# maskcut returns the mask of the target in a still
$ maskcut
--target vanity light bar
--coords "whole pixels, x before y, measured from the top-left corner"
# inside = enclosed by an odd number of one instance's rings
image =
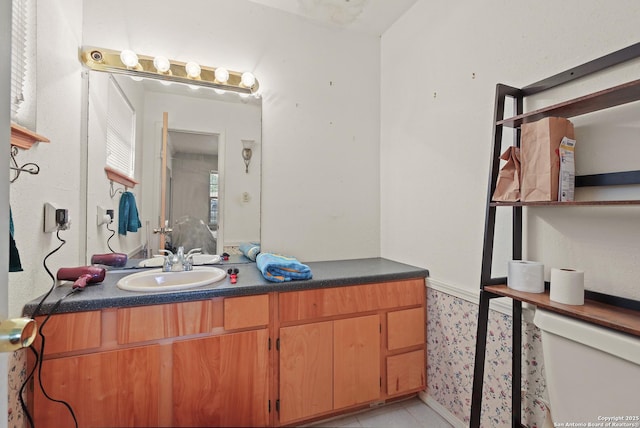
[[[198,65],[194,63],[186,63],[162,58],[164,65],[161,69],[166,69],[166,61],[168,61],[168,70],[159,72],[157,68],[158,60],[154,66],[154,57],[142,55],[137,55],[130,51],[120,51],[109,49],[93,47],[82,47],[80,54],[80,60],[84,65],[93,70],[107,72],[114,72],[134,76],[151,78],[182,83],[199,85],[227,91],[232,91],[247,94],[254,94],[258,91],[259,83],[252,74],[228,70],[228,79],[225,83],[216,79],[216,68]],[[130,58],[137,58],[137,63],[130,66],[125,65],[121,57],[122,52],[128,54],[127,63]],[[225,69],[219,68],[218,74],[226,77],[227,73],[219,73]],[[199,75],[195,75],[199,67]]]

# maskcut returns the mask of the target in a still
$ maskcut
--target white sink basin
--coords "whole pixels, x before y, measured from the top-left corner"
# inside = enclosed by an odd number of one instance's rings
[[[154,269],[129,275],[124,277],[117,282],[117,287],[124,290],[133,291],[149,292],[168,291],[174,291],[194,288],[214,283],[220,281],[226,277],[226,272],[221,269],[214,267],[204,267],[196,266],[191,271],[175,272],[162,272],[162,269]]]

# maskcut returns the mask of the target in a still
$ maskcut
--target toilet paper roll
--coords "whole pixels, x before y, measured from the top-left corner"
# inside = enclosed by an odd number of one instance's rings
[[[516,260],[509,262],[508,268],[507,287],[519,291],[534,293],[540,293],[544,292],[544,265],[539,262]]]
[[[550,300],[560,303],[571,305],[584,305],[584,272],[580,270],[552,268],[550,278]]]

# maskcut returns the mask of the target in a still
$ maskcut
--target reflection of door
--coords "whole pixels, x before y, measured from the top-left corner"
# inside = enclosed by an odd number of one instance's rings
[[[161,194],[160,217],[160,224],[159,226],[160,230],[159,249],[164,249],[166,240],[165,231],[168,226],[166,214],[167,198],[167,152],[168,130],[168,112],[163,112],[162,139],[161,160],[162,158],[161,169]]]
[[[218,161],[219,135],[194,129],[184,129],[169,127],[168,113],[163,113],[162,142],[159,153],[161,161],[159,166],[162,170],[155,176],[161,178],[158,188],[160,192],[159,211],[158,219],[160,223],[158,232],[164,233],[160,237],[162,248],[177,248],[181,246],[186,250],[200,248],[203,253],[216,254],[219,234],[220,212]]]

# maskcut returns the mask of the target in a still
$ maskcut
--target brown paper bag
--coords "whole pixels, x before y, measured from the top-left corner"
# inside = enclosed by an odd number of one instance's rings
[[[575,140],[573,124],[565,118],[553,117],[548,117],[532,123],[524,123],[521,128],[521,145],[520,149],[521,169],[521,201],[558,201],[559,162],[559,146],[563,136]]]
[[[501,156],[500,159],[505,160],[506,164],[500,169],[498,176],[495,190],[491,200],[495,201],[520,201],[520,176],[521,172],[520,159],[520,149],[514,146],[507,149]]]

